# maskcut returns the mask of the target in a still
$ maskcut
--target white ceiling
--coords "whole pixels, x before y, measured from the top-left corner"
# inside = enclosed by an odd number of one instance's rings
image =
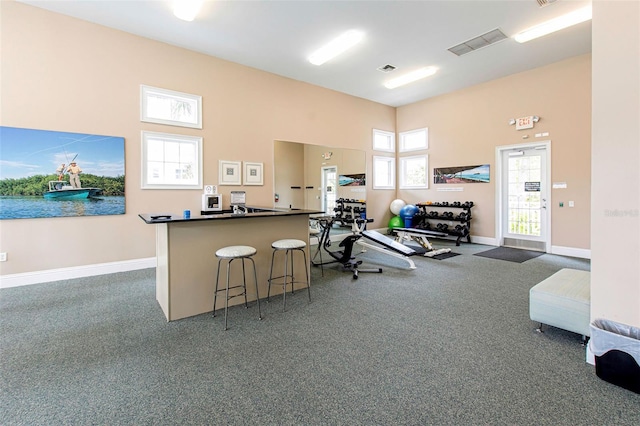
[[[521,45],[510,38],[460,57],[446,49],[497,28],[501,29],[508,37],[548,19],[590,4],[591,0],[559,0],[541,8],[536,0],[468,1],[449,0],[445,1],[379,1],[357,0],[347,1],[207,0],[198,17],[191,23],[173,17],[170,0],[140,1],[114,0],[50,1],[36,0],[19,0],[24,3],[192,50],[276,74],[392,106],[400,106],[526,70],[542,66],[591,51],[591,21]],[[320,66],[311,65],[306,58],[312,51],[348,29],[358,29],[365,33],[365,40],[349,52]],[[440,69],[436,75],[397,89],[388,89],[383,86],[383,81],[424,66],[435,66]],[[387,64],[395,65],[397,70],[386,74],[376,69]]]

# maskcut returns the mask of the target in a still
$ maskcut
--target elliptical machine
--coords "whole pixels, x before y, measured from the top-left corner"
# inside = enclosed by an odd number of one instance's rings
[[[361,232],[363,231],[367,223],[373,222],[373,219],[340,219],[341,221],[352,224],[352,234],[345,237],[338,245],[343,249],[333,251],[328,248],[332,245],[329,234],[335,220],[335,217],[325,217],[318,220],[322,228],[322,232],[319,238],[318,247],[319,251],[323,249],[327,253],[335,260],[318,263],[311,262],[315,266],[321,266],[336,263],[340,263],[345,271],[350,271],[353,275],[353,279],[358,279],[358,272],[373,273],[382,273],[382,268],[376,268],[362,269],[358,267],[362,264],[362,260],[356,260],[353,254],[353,246],[362,236]]]

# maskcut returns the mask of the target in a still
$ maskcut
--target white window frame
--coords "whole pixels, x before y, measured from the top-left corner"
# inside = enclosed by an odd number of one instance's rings
[[[395,133],[376,129],[373,129],[372,141],[373,145],[373,150],[377,151],[390,152],[395,152]],[[378,142],[379,138],[384,138],[385,142],[383,143]]]
[[[142,131],[141,136],[141,189],[203,189],[202,147],[202,137]],[[194,177],[189,183],[180,184],[173,181],[166,180],[162,183],[155,183],[149,182],[148,175],[150,166],[149,153],[149,146],[150,140],[157,140],[160,139],[164,142],[168,142],[191,145],[195,147],[195,153],[196,157],[193,166],[196,170],[193,171]]]
[[[428,155],[417,155],[413,156],[401,157],[399,163],[399,189],[427,189],[429,186],[429,172]],[[425,171],[424,182],[419,184],[413,184],[407,183],[407,161],[416,159],[424,159]]]
[[[394,157],[373,156],[373,189],[395,189],[395,163],[396,161]],[[386,168],[388,171],[387,182],[378,182],[377,175],[380,164],[386,164]]]
[[[428,149],[428,128],[424,127],[426,128],[421,128],[403,132],[399,132],[399,152],[408,152]],[[407,147],[408,142],[407,142],[410,137],[417,136],[421,134],[424,134],[423,143],[417,146],[413,147]]]
[[[202,129],[202,96],[144,85],[140,85],[140,121],[145,122],[184,127]],[[149,106],[150,98],[156,98],[161,98],[176,105],[177,104],[189,105],[189,107],[196,109],[189,116],[194,118],[192,119],[185,118],[175,115],[170,119],[163,116],[154,111]]]

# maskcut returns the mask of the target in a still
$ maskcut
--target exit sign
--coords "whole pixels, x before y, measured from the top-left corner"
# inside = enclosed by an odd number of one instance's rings
[[[517,130],[528,129],[535,127],[534,126],[533,116],[526,116],[528,117],[523,117],[516,119],[516,128]]]

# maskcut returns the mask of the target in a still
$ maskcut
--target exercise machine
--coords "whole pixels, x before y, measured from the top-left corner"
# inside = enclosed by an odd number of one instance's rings
[[[372,241],[379,245],[374,245],[362,240],[357,240],[357,244],[363,247],[377,251],[387,255],[401,259],[409,263],[409,269],[416,269],[415,263],[408,257],[417,254],[417,252],[409,247],[394,240],[376,231],[364,230],[359,231],[365,239]]]
[[[382,273],[382,268],[372,268],[366,269],[360,268],[362,260],[356,260],[353,254],[353,248],[355,243],[362,238],[362,234],[356,231],[352,234],[346,236],[339,244],[340,250],[329,250],[332,243],[329,234],[335,220],[334,217],[317,218],[322,228],[322,232],[319,237],[318,250],[323,250],[335,260],[317,263],[312,261],[313,266],[321,266],[329,264],[338,263],[342,265],[343,269],[353,274],[353,279],[358,279],[359,272],[368,273]],[[352,229],[358,229],[359,223],[364,223],[374,221],[371,219],[340,219],[345,220],[353,221],[353,225]]]
[[[361,235],[365,239],[376,243],[379,245],[374,245],[360,238],[354,241],[357,244],[365,248],[365,252],[367,248],[394,257],[399,258],[409,263],[410,269],[416,269],[415,263],[408,257],[417,254],[417,252],[409,247],[399,243],[388,237],[376,231],[366,230],[366,224],[374,221],[371,219],[354,219],[352,223],[352,232],[356,235]]]
[[[395,241],[399,243],[403,243],[403,241],[411,240],[415,241],[426,250],[423,256],[428,257],[432,257],[440,254],[452,252],[450,248],[435,249],[427,238],[427,236],[438,237],[445,237],[449,235],[447,233],[413,228],[394,228],[391,230],[395,233],[396,237]]]

